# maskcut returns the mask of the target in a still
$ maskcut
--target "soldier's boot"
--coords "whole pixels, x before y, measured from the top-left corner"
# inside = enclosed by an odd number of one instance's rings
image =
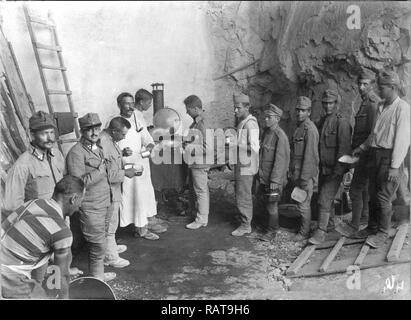
[[[336,226],[335,219],[335,211],[333,207],[329,215],[328,223],[326,228],[327,232],[331,232],[335,230]]]
[[[370,206],[369,212],[369,216],[368,225],[365,229],[359,231],[352,236],[352,238],[361,239],[365,239],[372,235],[376,235],[379,227],[380,213],[381,210],[375,206]]]
[[[322,243],[326,240],[325,239],[327,232],[327,227],[329,223],[330,213],[329,211],[320,208],[319,212],[319,216],[318,227],[311,238],[308,241],[309,243],[317,245]]]
[[[355,190],[351,192],[352,206],[352,216],[351,221],[349,225],[353,227],[355,229],[359,229],[361,216],[363,211],[364,205],[364,203],[362,195],[362,190]],[[361,196],[360,196],[355,192],[361,193]]]
[[[296,242],[305,240],[309,238],[310,229],[311,217],[311,210],[303,210],[305,211],[301,211],[301,225],[299,230],[296,235],[291,240]]]
[[[392,208],[391,206],[387,207],[380,208],[379,213],[379,226],[377,234],[371,235],[367,238],[366,243],[370,246],[374,248],[379,248],[383,246],[385,242],[388,238],[388,233],[390,229],[391,226]]]
[[[279,228],[279,220],[278,207],[278,203],[276,202],[272,203],[267,204],[267,209],[269,213],[268,226],[269,229],[273,231],[277,231]]]
[[[308,240],[309,243],[314,245],[318,245],[324,242],[327,233],[326,231],[319,228],[314,232],[314,233],[312,237]]]

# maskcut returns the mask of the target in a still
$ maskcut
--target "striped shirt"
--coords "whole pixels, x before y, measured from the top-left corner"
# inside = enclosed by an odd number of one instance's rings
[[[47,262],[55,250],[66,248],[70,248],[72,241],[72,234],[64,219],[61,207],[54,200],[36,199],[27,202],[6,217],[2,223],[1,238],[0,246],[2,257],[2,265],[8,266],[18,272],[26,274],[24,271],[32,270]]]

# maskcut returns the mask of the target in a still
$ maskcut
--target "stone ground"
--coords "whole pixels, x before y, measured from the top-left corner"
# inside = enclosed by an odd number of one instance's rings
[[[236,300],[249,299],[410,299],[410,264],[405,264],[361,270],[361,290],[348,290],[346,283],[349,275],[339,274],[309,278],[288,278],[284,276],[286,270],[302,250],[302,245],[293,243],[290,238],[293,234],[288,229],[282,228],[274,241],[270,243],[257,240],[255,230],[250,236],[237,238],[230,235],[231,231],[236,227],[235,216],[236,211],[229,174],[221,173],[210,174],[210,186],[212,190],[209,226],[196,230],[189,230],[184,227],[188,219],[169,211],[162,214],[168,221],[168,231],[160,235],[160,240],[154,241],[134,238],[129,228],[121,228],[118,233],[118,243],[127,244],[128,250],[120,255],[130,261],[131,265],[123,269],[106,268],[106,271],[115,271],[118,277],[110,283],[118,299],[232,299]],[[397,276],[397,282],[404,281],[404,288],[397,293],[394,289],[383,291],[387,278],[393,275]],[[74,264],[83,270],[87,270],[86,252],[84,248],[75,258]],[[285,221],[279,221],[283,226]]]

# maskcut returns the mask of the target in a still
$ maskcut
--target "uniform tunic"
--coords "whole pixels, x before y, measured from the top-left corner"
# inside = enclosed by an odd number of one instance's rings
[[[93,147],[85,139],[81,138],[69,151],[66,158],[67,168],[68,173],[71,175],[82,178],[86,187],[85,195],[80,208],[87,209],[99,209],[110,206],[111,200],[111,194],[106,164],[102,148],[98,145]]]
[[[333,174],[343,176],[347,169],[347,167],[337,161],[342,155],[351,155],[351,127],[347,119],[346,119],[341,115],[337,113],[332,114],[321,118],[318,126],[320,134],[320,142],[319,146],[320,154],[320,159],[321,175],[329,175]]]
[[[291,163],[290,167],[292,175],[292,179],[293,183],[304,190],[307,194],[305,201],[297,204],[297,206],[302,218],[300,232],[303,235],[308,235],[310,227],[311,217],[311,199],[313,192],[314,185],[317,183],[319,171],[319,155],[318,150],[319,136],[318,131],[314,123],[309,118],[304,121],[299,123],[293,134],[291,145]],[[301,181],[306,183],[301,187]]]
[[[280,190],[287,182],[287,174],[289,169],[290,153],[290,148],[287,136],[283,130],[278,125],[275,129],[268,128],[264,131],[260,151],[259,178],[262,185],[270,185],[270,183],[275,183]]]
[[[314,123],[309,119],[307,119],[299,124],[293,134],[291,145],[291,165],[290,165],[293,181],[302,180],[307,181],[311,179],[317,179],[319,171],[319,155],[318,151],[319,135],[318,131]]]
[[[319,123],[320,139],[319,149],[320,151],[320,180],[319,178],[320,189],[318,201],[319,207],[319,229],[326,232],[330,216],[334,212],[332,211],[334,198],[340,187],[343,176],[348,168],[337,160],[342,156],[351,154],[351,127],[347,119],[335,112],[322,118]]]
[[[20,156],[8,172],[5,184],[5,190],[4,209],[8,211],[12,211],[16,209],[28,200],[37,199],[51,199],[54,191],[55,184],[63,177],[65,168],[64,163],[64,158],[59,150],[53,149],[47,154],[32,145],[30,145],[27,151]]]

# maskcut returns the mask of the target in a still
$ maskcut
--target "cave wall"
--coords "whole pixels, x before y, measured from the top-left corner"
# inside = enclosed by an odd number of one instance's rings
[[[292,130],[293,110],[297,95],[306,95],[313,99],[312,119],[319,119],[321,112],[321,95],[325,87],[336,87],[342,98],[340,111],[352,120],[360,102],[357,85],[357,78],[361,67],[366,67],[376,72],[387,67],[392,68],[399,73],[405,88],[405,100],[411,101],[410,31],[411,25],[411,2],[310,2],[270,2],[264,1],[218,2],[210,1],[207,10],[209,36],[213,45],[215,61],[213,73],[215,77],[255,61],[256,63],[231,75],[215,81],[215,98],[222,103],[228,105],[233,90],[244,90],[249,92],[255,114],[260,115],[261,107],[270,101],[283,109],[284,113],[281,125],[290,134]],[[348,5],[356,4],[360,8],[361,28],[352,30],[347,28],[347,19],[350,15],[347,11]],[[234,115],[232,109],[221,110],[217,116],[224,126],[232,123]]]

